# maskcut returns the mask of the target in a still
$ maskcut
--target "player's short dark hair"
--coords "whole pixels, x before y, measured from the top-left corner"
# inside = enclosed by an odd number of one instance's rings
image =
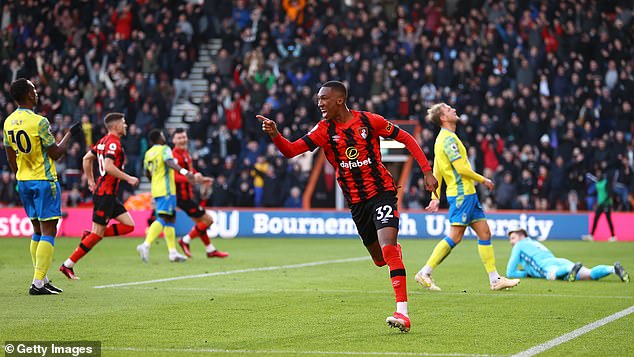
[[[31,86],[26,78],[20,78],[11,83],[10,90],[10,94],[14,101],[19,103],[23,103],[27,98]]]
[[[515,228],[511,228],[507,233],[508,236],[511,237],[509,236],[513,233],[521,233],[524,237],[528,237],[528,233],[527,232],[524,228],[517,227]]]
[[[336,91],[343,95],[344,99],[347,99],[348,95],[348,92],[346,87],[343,82],[337,81],[328,81],[321,86],[331,88]]]
[[[152,144],[156,144],[159,140],[161,136],[162,132],[158,129],[152,129],[149,133],[148,135],[149,139]]]
[[[177,134],[186,133],[186,130],[183,128],[181,127],[176,128],[173,132],[172,135],[173,136]]]
[[[107,128],[109,128],[110,124],[118,120],[120,120],[124,118],[125,116],[123,113],[115,112],[111,113],[108,113],[104,118],[104,123]]]

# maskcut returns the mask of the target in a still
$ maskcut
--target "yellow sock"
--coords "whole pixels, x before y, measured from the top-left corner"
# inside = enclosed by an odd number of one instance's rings
[[[153,243],[163,230],[163,221],[159,219],[157,219],[152,223],[148,229],[146,236],[145,242],[149,245]]]
[[[53,241],[53,237],[47,236],[43,236],[37,246],[35,267],[34,278],[36,280],[44,280],[44,279],[51,264],[54,251]]]
[[[428,266],[432,268],[436,267],[449,255],[455,244],[449,237],[446,237],[437,244],[434,249],[426,264]]]
[[[36,240],[31,240],[30,243],[30,252],[32,260],[33,265],[34,269],[36,265],[36,253],[39,242],[39,240],[35,241]]]
[[[478,250],[479,254],[487,272],[490,273],[496,271],[496,267],[494,251],[493,247],[491,244],[491,240],[481,241],[483,240],[478,240]]]
[[[164,230],[164,235],[168,250],[174,250],[176,249],[175,238],[176,237],[175,230],[174,226],[165,225]]]

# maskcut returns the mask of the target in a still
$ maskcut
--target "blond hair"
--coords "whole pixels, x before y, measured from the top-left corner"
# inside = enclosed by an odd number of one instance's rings
[[[427,111],[426,119],[430,121],[436,125],[440,126],[441,122],[440,121],[440,117],[442,113],[442,107],[447,104],[443,103],[437,103],[430,107]]]

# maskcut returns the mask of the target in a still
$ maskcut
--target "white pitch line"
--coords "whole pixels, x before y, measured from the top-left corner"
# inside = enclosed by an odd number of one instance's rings
[[[368,355],[379,356],[415,356],[426,357],[430,356],[473,357],[494,357],[503,355],[481,354],[447,353],[402,352],[392,351],[384,351],[380,352],[372,351],[361,352],[351,351],[309,351],[287,350],[250,350],[240,349],[234,350],[207,348],[199,349],[193,349],[189,348],[185,349],[171,348],[147,348],[125,347],[102,347],[101,350],[120,351],[145,352],[149,352],[190,353],[225,353],[248,354],[270,354],[279,355],[283,354],[304,355],[359,355],[364,356]]]
[[[538,354],[569,341],[594,330],[600,327],[633,313],[634,313],[634,305],[628,308],[607,317],[586,325],[569,333],[563,335],[539,345],[533,347],[513,355],[512,357],[530,357]]]
[[[331,293],[336,294],[340,293],[363,294],[369,294],[390,295],[394,293],[390,290],[362,290],[340,289],[277,289],[255,288],[220,288],[198,287],[164,287],[163,290],[190,291],[206,291],[247,293],[250,292],[277,292],[300,293],[304,292],[309,293]],[[555,297],[559,298],[608,299],[613,299],[634,300],[634,296],[608,296],[586,295],[547,294],[507,293],[509,292],[491,293],[473,293],[451,292],[446,292],[408,291],[408,295],[428,295],[432,296],[453,295],[469,295],[497,297],[499,296],[514,297]],[[126,287],[127,289],[140,290],[153,290],[156,288],[150,287]]]
[[[339,263],[353,262],[370,259],[370,257],[366,256],[362,257],[312,262],[280,266],[276,266],[252,268],[217,272],[201,274],[181,276],[168,278],[134,282],[93,286],[97,289],[121,287],[157,283],[190,279],[210,277],[244,273],[253,272],[268,271],[284,269],[292,269]]]
[[[443,293],[443,294],[464,295],[491,296],[489,297],[506,297],[504,296],[512,297],[549,297],[572,298],[587,298],[610,299],[634,299],[634,296],[608,296],[586,295],[577,295],[555,294],[540,294],[518,293],[499,292],[495,293],[473,293],[451,292]]]

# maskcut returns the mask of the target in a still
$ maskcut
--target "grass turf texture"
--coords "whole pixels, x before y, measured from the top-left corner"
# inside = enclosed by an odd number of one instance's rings
[[[512,291],[493,292],[488,290],[488,280],[473,240],[462,242],[433,274],[443,292],[427,292],[414,282],[413,276],[426,260],[436,241],[403,240],[404,259],[408,274],[409,305],[413,328],[408,335],[389,328],[383,321],[396,309],[387,269],[375,267],[361,243],[355,240],[234,239],[214,241],[218,248],[232,253],[228,259],[206,259],[201,242],[194,240],[191,245],[194,258],[185,263],[169,263],[163,240],[152,247],[149,264],[141,263],[135,248],[141,239],[105,239],[75,267],[80,281],[68,281],[57,269],[79,243],[77,238],[58,238],[49,276],[65,292],[58,296],[29,296],[27,292],[32,276],[28,239],[0,239],[0,266],[3,288],[0,292],[0,341],[21,340],[102,340],[105,356],[130,356],[189,355],[210,352],[221,355],[251,354],[260,356],[334,354],[371,354],[384,353],[393,355],[474,354],[510,355],[540,344],[634,305],[634,284],[624,284],[614,275],[599,281],[566,282],[526,279]],[[633,356],[634,313],[548,351],[543,355]],[[546,242],[555,254],[590,266],[619,260],[631,273],[634,269],[634,243]],[[368,258],[350,262],[223,275],[114,288],[95,289],[94,286],[263,267],[280,266],[358,257]],[[510,249],[508,242],[495,240],[498,270],[504,272]]]

